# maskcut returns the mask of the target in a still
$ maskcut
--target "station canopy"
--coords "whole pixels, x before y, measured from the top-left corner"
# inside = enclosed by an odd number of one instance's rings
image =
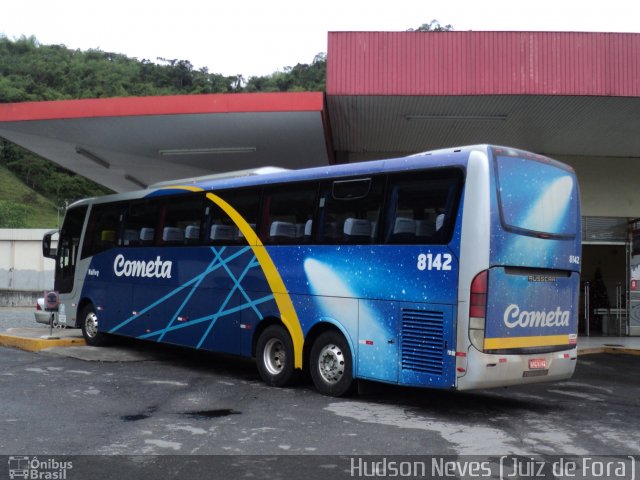
[[[115,98],[22,103],[0,105],[0,136],[64,167],[119,192],[139,189],[161,181],[270,166],[297,168],[326,165],[332,162],[332,153],[325,136],[324,93],[285,93],[231,94]]]
[[[118,192],[142,188],[161,181],[264,167],[300,168],[387,157],[435,149],[481,143],[512,146],[563,159],[575,165],[586,156],[607,164],[618,159],[634,160],[640,158],[640,34],[565,32],[467,32],[330,32],[328,39],[326,92],[298,92],[139,97],[0,104],[0,136]]]

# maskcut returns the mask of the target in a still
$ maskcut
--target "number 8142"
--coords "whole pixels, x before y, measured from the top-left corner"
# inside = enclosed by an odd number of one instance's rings
[[[451,265],[452,261],[452,255],[447,253],[443,254],[435,254],[430,253],[426,254],[419,254],[417,260],[417,266],[418,270],[422,271],[427,270],[444,270],[448,271],[452,269]]]

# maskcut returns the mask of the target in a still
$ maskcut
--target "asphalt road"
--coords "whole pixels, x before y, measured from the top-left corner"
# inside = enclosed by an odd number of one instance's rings
[[[580,357],[575,376],[569,381],[466,393],[379,386],[357,396],[339,399],[321,396],[309,384],[287,389],[269,388],[260,381],[253,362],[146,343],[129,342],[115,346],[105,355],[88,346],[33,353],[0,347],[0,455],[213,455],[295,455],[633,455],[640,452],[640,356],[598,354]]]
[[[121,362],[87,361],[51,353],[32,353],[6,348],[0,348],[0,393],[1,417],[0,454],[12,455],[24,452],[51,454],[452,454],[500,455],[505,454],[631,454],[640,452],[639,357],[599,354],[580,358],[575,377],[566,382],[466,393],[381,386],[353,398],[339,399],[319,395],[309,384],[285,390],[263,386],[252,362],[172,348],[134,344],[110,348],[141,350],[145,353],[141,360]]]

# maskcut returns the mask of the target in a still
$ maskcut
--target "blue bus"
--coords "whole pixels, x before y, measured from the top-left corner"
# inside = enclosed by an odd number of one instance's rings
[[[572,375],[576,362],[577,321],[581,246],[579,192],[573,169],[548,157],[505,147],[478,145],[423,153],[402,158],[224,178],[207,177],[160,184],[141,191],[82,200],[69,207],[60,231],[57,250],[51,249],[51,232],[43,240],[43,254],[56,259],[55,288],[61,298],[56,322],[81,329],[88,345],[103,345],[115,335],[255,358],[261,378],[271,386],[291,385],[306,369],[320,393],[337,396],[349,393],[359,379],[414,386],[464,390],[566,379]]]

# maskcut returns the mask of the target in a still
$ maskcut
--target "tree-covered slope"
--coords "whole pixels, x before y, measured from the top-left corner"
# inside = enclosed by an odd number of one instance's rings
[[[0,166],[0,228],[55,228],[57,224],[58,213],[56,207],[53,203],[24,184],[5,167]]]

